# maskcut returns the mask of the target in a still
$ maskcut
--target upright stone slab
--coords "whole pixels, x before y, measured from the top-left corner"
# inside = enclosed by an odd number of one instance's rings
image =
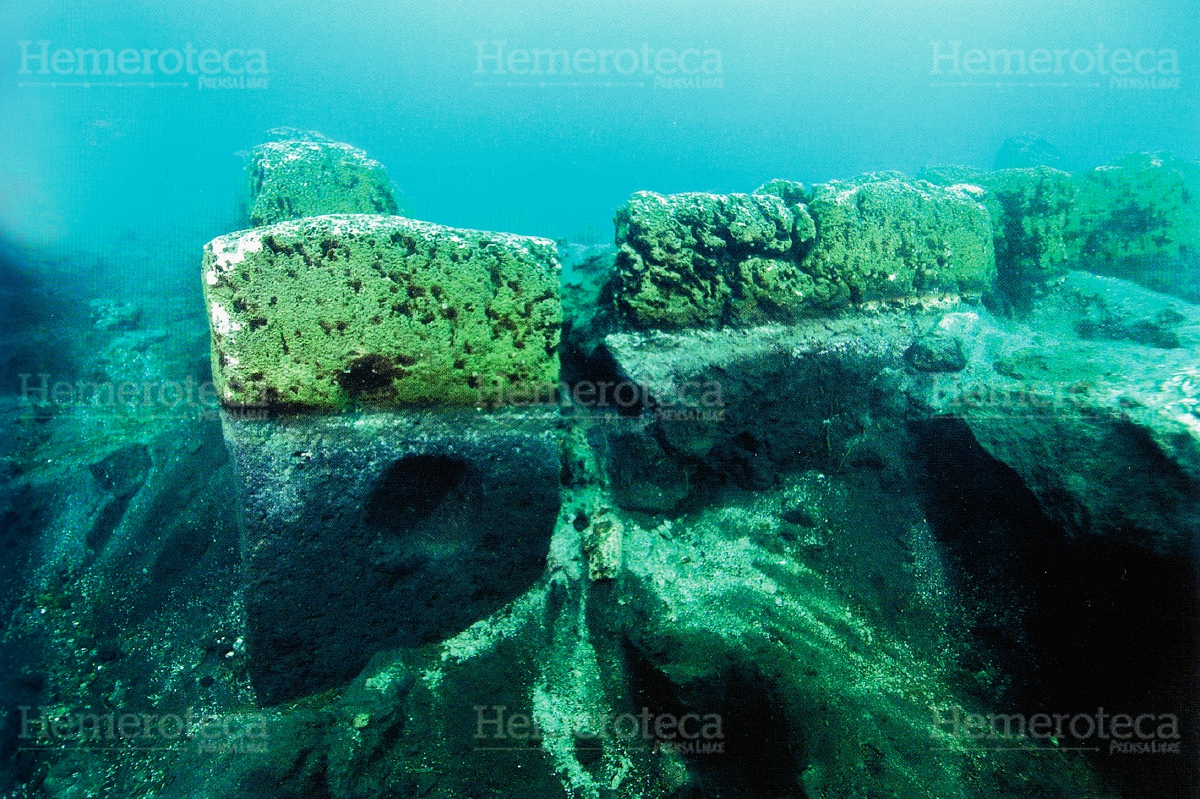
[[[542,574],[559,508],[560,438],[553,413],[508,409],[485,414],[469,408],[252,419],[227,411],[223,416],[225,436],[241,478],[247,651],[251,678],[262,704],[274,704],[336,686],[353,678],[379,650],[446,640],[526,592]]]
[[[224,432],[243,486],[243,543],[249,670],[261,702],[272,705],[349,681],[381,649],[447,639],[524,592],[542,574],[559,507],[560,439],[558,407],[524,408],[489,406],[552,396],[559,379],[559,265],[551,241],[450,228],[398,217],[335,215],[286,222],[218,238],[205,249],[203,275],[212,332],[214,381],[224,406]]]
[[[350,145],[312,134],[306,136],[267,142],[256,147],[250,152],[246,168],[250,200],[249,217],[254,226],[268,225],[287,220],[332,213],[362,213],[397,214],[398,207],[391,183],[383,166],[361,150]]]
[[[1065,233],[1078,189],[1074,179],[1069,173],[1046,166],[1004,169],[994,172],[959,166],[935,166],[924,169],[920,175],[924,179],[942,186],[980,187],[979,197],[989,211],[993,227],[998,287],[1010,301],[1025,307],[1030,294],[1066,274],[1069,264]]]
[[[1166,153],[1129,155],[1083,174],[1066,238],[1073,258],[1087,271],[1131,280],[1149,288],[1198,302],[1200,296],[1200,165]]]
[[[557,385],[560,315],[558,263],[553,242],[542,239],[451,228],[405,218],[364,215],[333,215],[281,223],[217,238],[205,247],[203,273],[213,339],[213,373],[219,395],[225,405],[335,411],[353,402],[380,407],[423,405],[473,405],[490,385]]]
[[[813,222],[803,204],[793,203],[773,194],[728,194],[687,193],[665,196],[645,191],[634,194],[616,214],[617,270],[613,291],[618,316],[630,327],[667,329],[794,317],[810,305],[820,302],[821,289],[798,266],[816,234]]]
[[[803,267],[815,280],[828,286],[829,305],[838,306],[851,302],[942,294],[978,296],[995,281],[995,269],[990,218],[974,191],[962,186],[942,187],[893,172],[884,172],[814,186],[810,209],[817,223],[817,243]]]

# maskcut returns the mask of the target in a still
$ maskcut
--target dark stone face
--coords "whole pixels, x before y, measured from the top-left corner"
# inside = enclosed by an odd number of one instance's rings
[[[512,430],[513,422],[476,421],[469,415],[451,423],[436,415],[385,414],[354,422],[338,417],[232,423],[226,431],[247,488],[244,559],[246,564],[247,648],[251,678],[262,702],[275,704],[340,685],[354,677],[377,651],[446,640],[524,593],[544,572],[550,537],[559,514],[559,455],[551,424]],[[279,496],[298,496],[301,506],[288,509]]]
[[[468,506],[478,487],[479,477],[465,460],[442,455],[415,455],[400,459],[391,465],[377,482],[367,506],[366,522],[370,526],[396,534],[410,533],[424,522],[442,505]]]
[[[922,336],[913,343],[905,353],[906,360],[913,368],[923,372],[957,372],[965,368],[967,363],[961,340],[953,336],[935,333]]]

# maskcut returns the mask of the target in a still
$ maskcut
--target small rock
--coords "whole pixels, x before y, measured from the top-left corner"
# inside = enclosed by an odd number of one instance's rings
[[[919,371],[928,372],[956,372],[966,368],[967,360],[960,338],[943,334],[933,333],[918,338],[908,349],[905,354],[906,359],[911,366]]]
[[[591,581],[614,579],[620,571],[623,527],[618,520],[604,520],[598,522],[591,527],[583,542],[584,550],[588,557],[588,576]]]

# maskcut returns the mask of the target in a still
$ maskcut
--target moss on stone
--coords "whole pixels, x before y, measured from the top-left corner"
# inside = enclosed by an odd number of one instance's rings
[[[934,165],[924,167],[918,174],[918,179],[942,186],[949,186],[957,184],[971,184],[980,185],[990,173],[986,170],[974,167],[955,165]]]
[[[1088,271],[1128,279],[1148,287],[1194,300],[1200,299],[1200,198],[1200,165],[1166,153],[1129,155],[1079,176],[1079,192],[1067,231],[1067,242],[1072,258]]]
[[[1068,256],[1064,235],[1077,190],[1071,174],[1049,167],[1003,169],[991,175],[985,185],[988,192],[985,202],[991,212],[996,232],[995,247],[1001,288],[1019,301],[1031,287],[1043,285],[1064,275],[1068,267]]]
[[[774,194],[728,195],[688,193],[665,196],[650,192],[639,192],[617,211],[617,272],[613,291],[618,314],[631,327],[672,328],[719,325],[732,320],[745,321],[792,316],[804,308],[811,297],[803,292],[808,283],[796,266],[811,244],[816,229],[803,204],[790,204]]]
[[[750,195],[689,193],[665,196],[643,191],[634,195],[617,213],[618,273],[611,289],[620,318],[628,327],[670,329],[791,321],[807,314],[836,308],[849,302],[937,293],[980,294],[995,279],[989,214],[964,187],[939,187],[890,172],[815,187],[811,194],[800,183],[773,179]]]
[[[935,166],[926,168],[921,174],[924,179],[945,186],[977,186],[983,190],[980,196],[992,219],[999,288],[1010,302],[1024,307],[1033,291],[1065,274],[1068,267],[1068,254],[1065,242],[1065,233],[1077,188],[1071,174],[1050,167],[1014,168],[993,172],[962,166]]]
[[[247,175],[250,193],[250,221],[255,226],[269,225],[281,221],[325,214],[348,213],[396,214],[398,208],[389,179],[382,165],[351,145],[315,137],[267,142],[256,147],[250,153],[247,165]]]
[[[995,271],[990,218],[969,186],[941,187],[894,172],[883,172],[815,186],[810,209],[817,222],[817,243],[803,267],[823,289],[829,307],[867,300],[947,292],[973,296],[981,293],[994,281]]]
[[[261,406],[302,409],[339,409],[354,400],[376,406],[441,404],[470,406],[498,386],[555,386],[559,378],[558,344],[560,335],[559,268],[553,243],[537,238],[450,228],[400,217],[331,214],[218,237],[204,248],[203,275],[212,335],[213,372],[219,397],[227,406]]]
[[[773,195],[779,197],[789,204],[807,203],[811,198],[810,193],[801,182],[782,179],[771,179],[754,191],[754,195]]]

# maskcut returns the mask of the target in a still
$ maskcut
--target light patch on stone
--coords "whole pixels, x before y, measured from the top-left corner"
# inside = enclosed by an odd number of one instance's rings
[[[217,273],[223,272],[244,261],[248,255],[261,251],[263,247],[261,233],[252,230],[230,236],[219,237],[213,241],[211,245],[214,257],[213,265]],[[215,285],[214,279],[209,285]]]
[[[547,589],[541,588],[530,591],[493,615],[474,624],[442,645],[441,660],[458,663],[492,650],[502,641],[514,636],[528,623],[533,620],[544,606]]]
[[[232,320],[229,314],[223,307],[216,303],[212,303],[210,313],[213,329],[218,335],[228,335],[241,329],[241,324]]]
[[[391,692],[399,681],[403,678],[404,674],[403,668],[396,664],[392,664],[366,679],[365,683],[365,687],[371,690],[386,694]]]

